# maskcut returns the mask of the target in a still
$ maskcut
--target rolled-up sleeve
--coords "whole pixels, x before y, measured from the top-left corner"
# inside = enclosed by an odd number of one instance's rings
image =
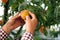
[[[4,30],[2,29],[0,29],[0,40],[6,40],[8,36]]]
[[[22,40],[33,40],[33,35],[30,33],[26,33],[28,32],[24,33],[21,39]]]

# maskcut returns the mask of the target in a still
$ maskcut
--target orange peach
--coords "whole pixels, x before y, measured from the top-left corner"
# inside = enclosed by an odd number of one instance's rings
[[[20,14],[22,19],[25,20],[27,18],[25,17],[29,15],[29,11],[27,10],[23,10],[23,12],[22,10]]]

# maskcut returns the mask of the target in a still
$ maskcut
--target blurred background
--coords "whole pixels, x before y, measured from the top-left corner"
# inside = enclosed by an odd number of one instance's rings
[[[17,14],[17,12],[19,12],[23,10],[28,10],[34,13],[36,16],[38,20],[38,24],[35,31],[34,36],[34,40],[60,40],[60,0],[0,0],[0,28],[13,16]],[[11,40],[20,39],[22,35],[25,31],[26,26],[24,24],[23,26],[25,27],[19,27],[12,31],[7,40]]]

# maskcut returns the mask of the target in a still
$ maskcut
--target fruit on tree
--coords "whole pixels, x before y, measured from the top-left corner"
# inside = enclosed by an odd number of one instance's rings
[[[2,20],[0,20],[0,24],[2,24]]]
[[[22,19],[25,20],[27,18],[25,17],[29,15],[29,11],[27,10],[23,10],[23,12],[22,10],[20,14]]]
[[[7,3],[8,0],[1,0],[3,3]]]
[[[42,25],[40,29],[40,32],[43,33],[44,31],[44,26]]]

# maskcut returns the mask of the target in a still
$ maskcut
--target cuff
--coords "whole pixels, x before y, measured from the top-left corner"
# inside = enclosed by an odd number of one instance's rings
[[[6,32],[2,29],[0,29],[0,40],[6,40],[8,36]]]
[[[21,40],[33,40],[33,35],[30,33],[25,32],[22,37]]]

